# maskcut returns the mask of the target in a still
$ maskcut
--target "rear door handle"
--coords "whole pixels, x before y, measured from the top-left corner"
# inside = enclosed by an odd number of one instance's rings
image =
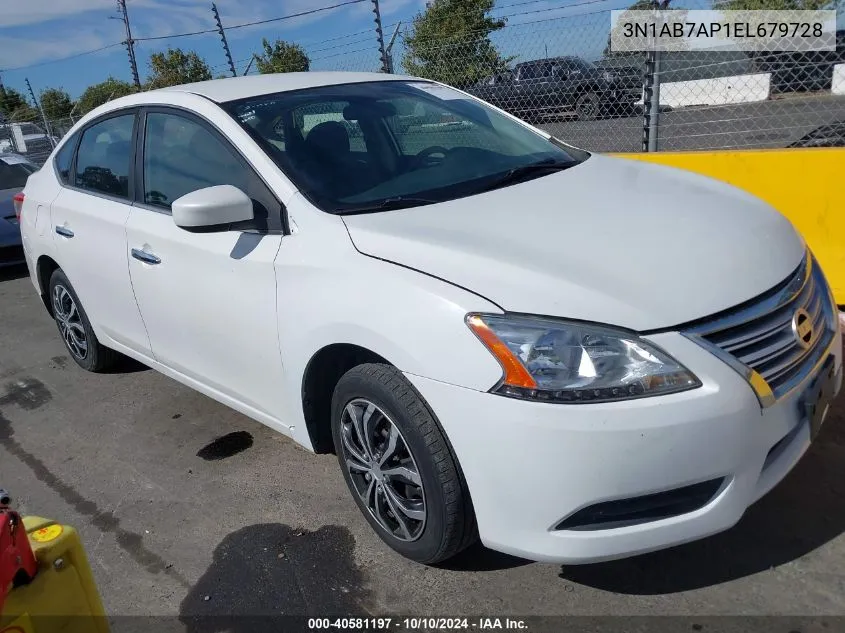
[[[56,226],[55,229],[56,234],[60,235],[64,237],[70,238],[74,237],[74,232],[71,230],[63,226]]]
[[[143,250],[132,248],[131,251],[131,256],[138,260],[148,264],[159,264],[161,261],[161,259],[155,255],[147,252]]]

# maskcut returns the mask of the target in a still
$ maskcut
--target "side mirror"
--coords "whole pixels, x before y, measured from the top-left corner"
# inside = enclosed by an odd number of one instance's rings
[[[250,220],[254,217],[252,200],[241,190],[231,185],[219,185],[201,189],[187,194],[175,200],[172,204],[172,215],[174,223],[180,227],[188,229],[209,228],[219,226],[222,230],[229,224]]]

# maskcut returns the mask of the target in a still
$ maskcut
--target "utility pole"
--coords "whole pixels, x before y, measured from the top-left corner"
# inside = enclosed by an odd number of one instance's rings
[[[40,102],[36,97],[28,78],[25,78],[25,82],[30,95],[40,113],[45,130],[45,134],[50,143],[51,147],[55,147],[51,130],[49,123]]]
[[[233,77],[237,76],[236,69],[230,51],[225,33],[219,13],[215,3],[212,3],[212,9],[217,26],[218,32],[221,37],[222,42],[225,54]]]
[[[392,50],[394,45],[402,23],[401,24],[401,20],[397,25],[385,50],[387,58],[388,64],[388,73],[392,74],[395,72],[393,58]]]
[[[378,40],[381,64],[382,66],[382,72],[389,73],[389,60],[385,48],[379,5],[379,0],[372,0],[373,6],[373,12],[375,16],[376,32]]]
[[[253,55],[243,73],[244,76],[248,74],[252,66],[252,65],[256,58],[255,55]]]
[[[124,23],[126,36],[125,45],[126,45],[134,84],[139,90],[141,86],[137,66],[134,47],[134,41],[132,38],[129,20],[126,5],[126,0],[117,0],[118,8],[121,18]]]
[[[655,42],[651,50],[646,52],[643,93],[643,129],[642,152],[654,152],[659,150],[660,89],[661,77],[661,52]],[[656,17],[660,16],[660,12],[668,9],[670,0],[652,0],[652,9]]]

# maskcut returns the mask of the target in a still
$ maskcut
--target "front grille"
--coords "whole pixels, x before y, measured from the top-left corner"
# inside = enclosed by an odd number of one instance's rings
[[[836,328],[833,304],[829,288],[820,268],[812,256],[808,256],[793,274],[773,290],[739,308],[699,323],[684,331],[695,340],[705,341],[737,361],[745,368],[759,374],[767,384],[776,399],[787,393],[811,370],[831,341]],[[796,331],[796,317],[799,325],[804,321],[812,324],[812,336],[803,330]],[[747,370],[746,378],[752,373]]]

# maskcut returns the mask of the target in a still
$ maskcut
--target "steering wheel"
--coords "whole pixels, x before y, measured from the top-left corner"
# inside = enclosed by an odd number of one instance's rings
[[[441,146],[434,145],[424,149],[417,153],[416,156],[417,160],[422,164],[426,166],[433,166],[442,162],[450,151]],[[442,154],[444,158],[434,158],[438,154]]]

